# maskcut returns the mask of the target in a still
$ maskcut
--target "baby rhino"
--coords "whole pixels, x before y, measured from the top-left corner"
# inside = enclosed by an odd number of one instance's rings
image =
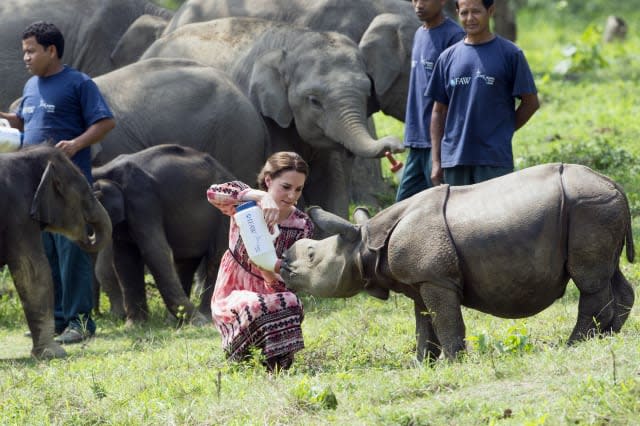
[[[503,318],[523,318],[542,311],[563,295],[569,279],[573,280],[580,292],[577,322],[569,339],[570,343],[592,336],[598,332],[618,332],[628,317],[634,301],[633,288],[620,271],[619,260],[626,241],[626,258],[632,263],[634,255],[630,213],[626,196],[616,183],[584,166],[572,164],[548,164],[533,167],[475,185],[456,187],[444,185],[426,190],[391,206],[357,226],[319,208],[311,208],[309,213],[319,229],[334,235],[322,240],[299,240],[285,253],[281,273],[288,288],[321,297],[350,297],[363,290],[386,300],[390,290],[402,293],[414,300],[416,318],[417,360],[438,358],[443,350],[446,357],[453,358],[464,348],[465,328],[460,308],[464,306]]]

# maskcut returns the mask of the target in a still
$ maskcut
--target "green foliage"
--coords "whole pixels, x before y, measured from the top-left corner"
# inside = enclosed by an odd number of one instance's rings
[[[596,135],[592,140],[576,142],[570,141],[566,141],[553,147],[548,151],[543,153],[524,156],[517,159],[518,168],[522,168],[532,166],[538,164],[552,162],[560,162],[581,164],[603,173],[612,175],[623,174],[626,170],[634,174],[640,173],[640,163],[637,158],[625,149],[602,137]]]
[[[159,6],[172,10],[176,10],[187,0],[152,0],[153,2]]]
[[[541,153],[525,155],[516,159],[516,166],[520,169],[538,164],[558,162],[582,164],[611,177],[619,183],[622,187],[627,189],[627,195],[633,216],[640,215],[640,195],[637,184],[640,176],[640,162],[638,157],[619,145],[615,144],[612,140],[601,134],[594,136],[591,140],[577,142],[565,141],[555,145],[548,151]]]
[[[294,399],[294,403],[299,407],[305,410],[315,411],[321,409],[327,409],[334,410],[337,408],[338,404],[337,398],[330,386],[326,386],[312,385],[308,377],[304,376],[291,390],[291,395]]]
[[[586,72],[604,68],[608,66],[608,62],[603,56],[601,49],[602,37],[602,33],[598,26],[591,23],[576,42],[567,46],[563,49],[563,53],[566,59],[558,63],[554,69],[555,72],[566,77],[575,77]]]
[[[4,294],[0,294],[0,327],[15,327],[24,322],[23,308],[19,299],[15,293],[8,293]]]
[[[508,328],[506,336],[502,337],[492,336],[485,331],[476,335],[471,335],[467,337],[467,341],[473,349],[483,354],[489,354],[493,352],[500,354],[511,354],[528,353],[532,351],[534,347],[530,340],[528,331],[524,323],[517,323]]]

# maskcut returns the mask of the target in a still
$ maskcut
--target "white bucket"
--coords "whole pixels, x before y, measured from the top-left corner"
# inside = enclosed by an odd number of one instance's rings
[[[12,128],[9,123],[6,119],[0,119],[0,153],[12,152],[16,151],[20,149],[22,145],[22,137],[21,132],[17,129]]]

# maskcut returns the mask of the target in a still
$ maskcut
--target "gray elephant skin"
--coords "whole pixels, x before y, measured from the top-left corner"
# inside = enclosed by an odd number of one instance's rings
[[[199,325],[210,324],[210,301],[221,256],[228,247],[228,218],[208,203],[205,195],[208,187],[213,183],[233,180],[233,176],[218,162],[209,155],[181,145],[158,145],[133,154],[122,155],[102,167],[94,168],[94,190],[109,214],[113,225],[113,248],[101,251],[96,261],[96,273],[102,286],[107,286],[106,290],[112,304],[123,303],[127,321],[133,323],[144,321],[149,316],[145,291],[144,266],[148,268],[169,311],[180,320]],[[194,275],[202,261],[205,266],[200,312],[189,299]],[[114,287],[110,269],[113,265],[118,282]]]
[[[409,72],[411,68],[411,51],[413,39],[416,30],[421,24],[417,18],[410,3],[402,0],[352,0],[347,2],[342,0],[263,0],[259,1],[217,0],[188,0],[178,9],[165,29],[166,35],[187,24],[228,17],[251,17],[284,22],[318,31],[336,31],[344,34],[360,45],[369,74],[375,83],[375,93],[382,111],[404,122],[409,78]]]
[[[27,71],[22,60],[21,40],[22,34],[27,25],[39,20],[44,20],[54,23],[61,31],[65,39],[65,48],[63,62],[94,77],[105,73],[117,68],[111,57],[117,45],[122,50],[127,49],[127,42],[120,41],[121,37],[138,18],[145,15],[157,17],[167,22],[173,16],[172,12],[144,0],[4,0],[0,4],[0,73],[2,80],[0,87],[0,110],[6,110],[10,103],[21,96],[24,84],[30,76]],[[141,23],[137,23],[138,35],[143,32]],[[146,32],[154,32],[154,28],[150,27]]]
[[[59,233],[78,243],[85,251],[96,252],[110,242],[111,223],[105,210],[97,200],[83,175],[61,151],[49,146],[36,146],[13,153],[0,154],[0,266],[8,265],[22,304],[33,342],[31,354],[37,358],[63,357],[67,353],[54,339],[54,302],[52,273],[42,245],[41,230]]]
[[[305,202],[317,204],[344,217],[348,214],[351,167],[354,155],[367,158],[381,157],[387,150],[395,151],[402,150],[402,142],[394,137],[376,139],[369,133],[367,104],[372,88],[361,53],[352,40],[338,32],[323,32],[294,27],[285,23],[245,18],[225,18],[185,26],[155,42],[140,59],[159,57],[186,57],[226,71],[244,92],[263,117],[268,128],[273,151],[289,150],[299,152],[309,163],[311,172],[305,186]]]
[[[95,81],[111,108],[118,126],[100,143],[102,149],[93,160],[93,166],[102,166],[119,155],[137,152],[149,147],[166,143],[177,143],[209,154],[219,161],[239,179],[249,183],[253,183],[269,152],[269,137],[262,118],[250,102],[230,79],[222,72],[193,61],[177,59],[164,59],[159,58],[134,63],[96,78]]]
[[[570,344],[600,332],[618,332],[628,317],[634,301],[633,288],[619,269],[619,261],[625,242],[627,259],[632,263],[634,255],[630,213],[626,196],[616,183],[584,166],[568,164],[547,164],[533,167],[475,185],[458,187],[440,186],[423,191],[382,211],[358,226],[318,208],[311,209],[310,214],[316,225],[336,235],[322,240],[299,240],[285,253],[281,274],[288,288],[322,297],[349,297],[363,290],[382,299],[388,297],[389,291],[401,292],[414,300],[416,317],[417,359],[437,359],[443,351],[446,358],[453,358],[464,349],[465,326],[462,318],[461,305],[503,318],[523,318],[542,311],[563,295],[570,278],[580,291],[577,322],[568,340]]]

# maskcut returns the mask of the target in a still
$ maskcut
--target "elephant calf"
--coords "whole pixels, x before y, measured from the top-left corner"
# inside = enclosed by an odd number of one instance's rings
[[[465,330],[461,310],[465,306],[503,318],[523,318],[542,311],[563,295],[569,279],[573,280],[580,292],[577,322],[569,339],[569,344],[604,331],[618,332],[628,317],[634,301],[633,288],[620,271],[619,260],[625,242],[627,259],[633,262],[634,252],[630,213],[626,196],[620,187],[609,179],[583,166],[570,164],[549,164],[533,167],[475,185],[458,187],[440,186],[423,191],[382,211],[359,226],[315,207],[309,211],[318,228],[337,235],[319,241],[299,240],[285,253],[281,274],[288,288],[323,297],[349,297],[363,290],[384,300],[392,289],[414,299],[416,317],[417,357],[437,359],[442,351],[448,358],[454,358],[464,347]]]
[[[21,301],[33,341],[32,355],[37,358],[63,357],[67,353],[54,339],[54,302],[52,273],[43,247],[41,234],[43,230],[62,234],[78,243],[86,251],[98,251],[110,241],[112,227],[107,213],[94,196],[86,179],[61,150],[43,145],[23,149],[14,153],[0,154],[0,266],[8,265]]]
[[[228,244],[228,219],[206,201],[206,190],[212,183],[233,180],[232,175],[210,155],[179,145],[158,145],[133,154],[122,155],[103,166],[93,169],[94,189],[113,222],[113,245],[99,253],[96,262],[96,277],[106,289],[114,307],[123,301],[127,322],[145,321],[148,311],[145,291],[144,270],[145,264],[154,278],[159,291],[169,311],[176,317],[198,325],[209,324],[210,300],[220,258]],[[206,269],[201,305],[199,312],[189,298],[195,271],[204,259]],[[109,285],[114,275],[119,281],[117,285]],[[115,267],[115,275],[110,273]]]

